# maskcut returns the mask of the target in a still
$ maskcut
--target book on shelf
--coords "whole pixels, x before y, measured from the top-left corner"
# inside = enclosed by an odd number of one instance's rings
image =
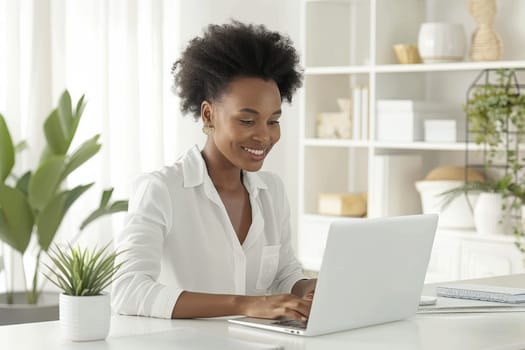
[[[368,134],[369,136],[369,91],[368,87],[365,86],[360,88],[361,90],[361,104],[360,108],[361,112],[361,139],[365,140],[369,140]]]
[[[380,217],[383,216],[391,216],[404,215],[421,212],[420,198],[414,185],[414,183],[424,176],[421,169],[423,168],[423,156],[418,154],[385,154],[373,156],[374,167],[373,178],[374,187],[371,191],[370,207],[371,215]]]
[[[352,117],[352,138],[355,140],[368,140],[369,128],[369,90],[367,86],[355,86],[351,89]]]
[[[361,89],[358,87],[353,87],[352,90],[352,99],[351,97],[352,103],[352,138],[355,140],[361,140]]]

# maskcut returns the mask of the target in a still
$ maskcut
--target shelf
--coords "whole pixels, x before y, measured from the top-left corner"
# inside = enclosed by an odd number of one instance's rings
[[[298,224],[297,235],[298,257],[306,269],[319,270],[330,225],[334,220],[360,220],[356,218],[319,215],[317,210],[320,193],[368,193],[368,217],[376,217],[421,212],[421,196],[412,184],[434,169],[444,166],[469,166],[481,169],[485,148],[474,143],[474,134],[467,134],[468,126],[463,108],[468,90],[477,75],[487,69],[525,69],[525,49],[518,39],[525,35],[525,22],[520,14],[521,1],[517,0],[498,3],[497,16],[500,25],[498,31],[504,44],[504,60],[484,62],[461,61],[444,63],[397,64],[392,46],[398,43],[417,43],[418,32],[422,23],[436,20],[464,24],[465,36],[469,36],[475,28],[473,18],[464,3],[452,0],[440,1],[416,0],[395,1],[387,0],[302,0],[301,23],[302,56],[305,69],[305,83],[301,98],[298,161],[299,165],[297,207]],[[438,251],[434,254],[434,264],[428,272],[444,280],[477,277],[481,274],[510,273],[524,269],[512,236],[483,236],[470,231],[440,229],[436,237]],[[456,119],[457,141],[452,143],[381,141],[377,140],[379,121],[376,101],[384,99],[431,101],[451,106],[446,119]],[[357,126],[368,120],[368,139],[316,139],[319,113],[340,111],[337,98],[350,98],[360,100],[360,106],[368,106],[366,113],[359,112],[359,117],[352,120]],[[409,126],[391,123],[392,132],[406,132]],[[421,120],[438,118],[425,116],[409,127],[422,128]],[[367,87],[368,101],[359,92],[355,87]],[[520,145],[520,155],[525,145]]]
[[[466,145],[464,142],[452,143],[441,143],[419,142],[395,142],[375,141],[373,144],[374,147],[378,149],[400,149],[423,150],[429,150],[452,151],[466,151]],[[482,150],[482,147],[471,142],[468,147],[469,150]]]
[[[423,64],[403,64],[379,65],[374,68],[375,72],[380,73],[416,72],[427,72],[450,71],[465,71],[489,69],[504,68],[525,68],[525,61],[492,61],[490,62],[463,62],[445,63]]]
[[[363,74],[375,72],[378,73],[394,73],[417,72],[433,72],[456,71],[474,71],[486,69],[507,68],[525,68],[525,61],[502,61],[480,62],[462,62],[446,63],[424,64],[394,64],[371,66],[372,65],[362,66],[344,66],[322,67],[308,67],[304,70],[306,75],[324,75],[347,74]]]
[[[308,138],[303,141],[304,146],[331,147],[338,147],[361,148],[373,147],[379,149],[397,149],[420,150],[460,151],[466,151],[466,146],[464,142],[453,143],[440,143],[418,142],[395,142],[373,141],[360,140],[342,139],[326,139]],[[468,147],[469,150],[483,150],[481,146],[471,143]]]
[[[309,67],[305,69],[305,75],[325,75],[348,74],[364,74],[369,73],[373,70],[371,66],[360,65],[362,66],[336,66],[314,67]]]
[[[368,0],[305,0],[306,3],[343,3],[360,2],[364,2]]]
[[[338,139],[324,139],[312,138],[304,139],[303,144],[306,146],[332,147],[349,147],[362,148],[366,148],[370,146],[370,142],[365,140]]]

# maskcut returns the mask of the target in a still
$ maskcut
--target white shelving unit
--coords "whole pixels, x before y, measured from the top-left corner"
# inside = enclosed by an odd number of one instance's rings
[[[457,106],[457,121],[465,121],[462,110],[468,87],[481,70],[489,68],[525,68],[525,47],[521,44],[525,35],[525,2],[518,0],[499,1],[496,28],[504,43],[504,60],[495,62],[457,62],[453,63],[398,65],[391,46],[398,43],[417,43],[418,27],[424,22],[437,21],[463,23],[468,39],[476,26],[468,11],[466,1],[448,0],[303,0],[301,28],[305,81],[301,96],[300,130],[298,255],[305,269],[319,270],[328,228],[334,217],[325,217],[317,214],[318,196],[322,193],[366,192],[368,196],[368,217],[389,215],[414,214],[421,212],[418,193],[413,185],[414,180],[422,179],[434,167],[446,165],[464,165],[466,145],[461,139],[457,143],[389,142],[376,140],[376,101],[380,99],[406,99],[442,102]],[[316,137],[316,116],[322,112],[338,112],[337,98],[349,98],[353,86],[367,86],[369,95],[368,135],[363,139],[321,139]],[[411,156],[420,163],[419,171],[404,179],[393,179],[388,168],[378,167],[378,158],[387,156]],[[460,275],[435,272],[430,280],[454,279]],[[484,268],[482,273],[462,273],[461,278],[490,275],[490,266]],[[456,235],[458,242],[465,239],[458,232],[445,235],[449,240]],[[383,205],[385,191],[389,194],[389,203],[395,203],[389,208]],[[468,144],[468,150],[482,150],[478,145]],[[458,137],[466,135],[459,124]],[[436,243],[444,236],[438,232]],[[512,246],[511,238],[506,239],[506,244]],[[441,254],[446,254],[443,249],[435,249]],[[516,265],[512,265],[512,272],[516,272]],[[493,241],[502,244],[498,237]]]

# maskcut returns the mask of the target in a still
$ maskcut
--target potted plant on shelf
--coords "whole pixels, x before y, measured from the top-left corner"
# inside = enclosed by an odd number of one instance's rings
[[[109,294],[103,290],[111,283],[112,279],[123,263],[115,265],[115,259],[119,253],[107,250],[108,244],[100,249],[87,249],[75,248],[69,245],[67,249],[63,249],[56,245],[50,249],[50,257],[54,266],[47,265],[48,271],[45,277],[62,290],[59,309],[60,317],[60,323],[63,334],[66,338],[75,341],[88,341],[105,339],[109,333],[110,323],[110,299]]]
[[[515,71],[508,69],[484,70],[474,82],[469,90],[466,110],[468,130],[475,143],[482,146],[483,168],[488,179],[487,183],[467,183],[443,194],[451,198],[458,194],[476,192],[480,193],[479,197],[474,208],[474,220],[476,228],[479,233],[493,234],[504,234],[516,229],[517,225],[514,214],[522,201],[516,196],[517,188],[521,188],[525,158],[520,156],[520,145],[524,142],[525,132],[525,96],[520,92],[523,86],[519,84]],[[469,167],[469,155],[472,151],[467,148],[466,157],[466,166]]]
[[[9,271],[5,271],[7,292],[0,295],[0,324],[41,321],[58,318],[58,294],[42,293],[42,287],[38,278],[41,256],[47,252],[68,210],[94,183],[80,185],[70,189],[65,186],[66,178],[100,151],[99,134],[82,143],[76,150],[68,152],[76,132],[85,106],[83,95],[78,101],[74,110],[69,93],[65,91],[61,96],[58,105],[45,120],[43,130],[47,145],[41,152],[41,158],[36,169],[27,171],[20,176],[13,173],[16,155],[16,149],[4,118],[0,114],[0,239],[15,252],[23,256],[35,253],[27,250],[32,237],[37,243],[36,253],[30,286],[28,288],[24,271],[22,277],[26,286],[24,292],[14,291],[12,286],[7,283],[8,272],[13,276],[15,267],[11,265]],[[87,216],[80,226],[80,231],[90,223],[102,216],[127,210],[127,201],[111,202],[112,188],[103,192],[100,206]],[[47,301],[51,305],[41,305]]]

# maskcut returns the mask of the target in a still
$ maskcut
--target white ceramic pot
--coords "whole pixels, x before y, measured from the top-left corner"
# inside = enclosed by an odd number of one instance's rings
[[[466,52],[466,40],[463,26],[459,24],[436,22],[429,22],[421,24],[418,37],[418,49],[423,62],[428,63],[454,62],[463,60]]]
[[[110,324],[110,297],[108,293],[96,296],[72,296],[61,294],[59,304],[59,312],[60,324],[63,336],[69,340],[78,341],[82,341],[101,340],[106,338],[109,332]]]
[[[461,195],[452,200],[448,206],[443,207],[444,197],[440,195],[444,192],[463,185],[464,181],[418,181],[415,185],[420,195],[422,205],[423,213],[439,213],[439,218],[438,225],[442,228],[465,229],[470,229],[474,228],[474,221],[471,206],[474,207],[478,196],[474,194],[468,194],[468,200],[466,195]],[[470,206],[468,202],[470,200]]]
[[[474,221],[477,232],[481,235],[498,235],[510,233],[511,231],[510,221],[508,215],[504,217],[502,209],[503,199],[502,195],[498,193],[481,193],[474,208]]]

